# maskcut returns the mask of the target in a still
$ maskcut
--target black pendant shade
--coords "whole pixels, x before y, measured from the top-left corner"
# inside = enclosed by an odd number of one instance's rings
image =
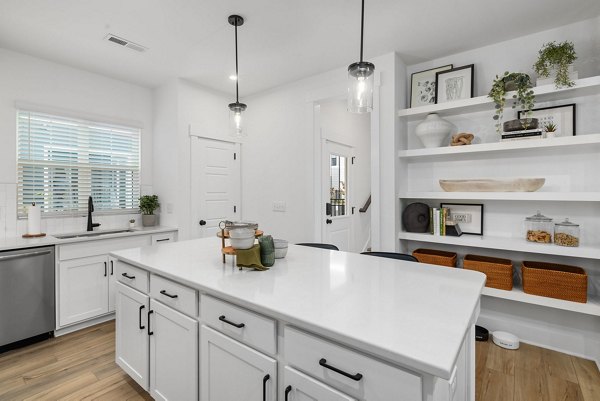
[[[372,111],[373,105],[373,87],[375,66],[371,63],[363,60],[364,15],[364,0],[362,0],[361,15],[361,30],[360,53],[360,61],[351,64],[348,68],[348,111],[356,113],[364,113]]]

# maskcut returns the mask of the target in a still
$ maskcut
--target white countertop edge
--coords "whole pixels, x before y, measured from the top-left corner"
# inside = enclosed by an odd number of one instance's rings
[[[303,330],[317,334],[331,341],[342,343],[351,348],[355,347],[360,352],[370,354],[386,362],[398,365],[408,370],[432,375],[449,381],[460,354],[460,346],[455,347],[457,351],[450,360],[436,364],[428,363],[403,355],[398,354],[372,344],[367,343],[347,335],[347,333],[339,332],[322,327],[313,323],[284,314],[264,306],[253,303],[245,299],[233,296],[185,279],[170,273],[135,261],[120,254],[118,250],[109,254],[114,257],[157,275],[164,277],[188,286],[206,294],[214,296],[229,302],[279,320]],[[479,307],[480,297],[472,306],[473,314],[460,341],[460,345],[470,332],[471,324],[475,324],[474,318]],[[479,291],[483,290],[485,283],[485,279],[481,284]]]
[[[65,239],[60,239],[48,234],[45,237],[37,238],[9,237],[4,239],[0,239],[0,251],[6,251],[46,246],[62,245],[82,242],[99,241],[109,239],[161,233],[168,232],[177,232],[178,228],[163,226],[156,226],[152,227],[135,227],[133,232],[116,233],[99,236],[81,237]],[[70,233],[62,233],[58,235],[67,235]],[[123,227],[123,230],[128,229]]]

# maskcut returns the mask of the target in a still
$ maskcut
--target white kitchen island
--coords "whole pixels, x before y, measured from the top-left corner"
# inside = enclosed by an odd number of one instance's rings
[[[479,313],[479,299],[486,277],[481,273],[363,255],[290,245],[287,258],[279,259],[269,271],[238,270],[229,256],[226,265],[221,262],[220,239],[208,238],[114,252],[110,255],[118,259],[116,361],[123,369],[156,399],[219,401],[248,400],[287,400],[450,401],[474,400],[475,372],[474,325]]]

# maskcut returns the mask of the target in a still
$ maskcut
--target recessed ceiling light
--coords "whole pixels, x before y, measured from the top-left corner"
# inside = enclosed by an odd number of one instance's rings
[[[229,79],[233,81],[237,80],[237,76],[235,75],[231,75],[230,74]]]

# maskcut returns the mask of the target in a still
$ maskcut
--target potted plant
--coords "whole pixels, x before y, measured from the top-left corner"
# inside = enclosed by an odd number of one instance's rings
[[[572,64],[577,58],[573,43],[566,41],[558,44],[554,41],[546,44],[539,51],[539,56],[533,67],[540,78],[547,78],[553,75],[556,88],[567,87],[571,87],[575,84],[571,76]]]
[[[154,211],[159,208],[160,204],[157,195],[144,195],[139,198],[139,207],[142,214],[142,225],[145,227],[153,226],[156,225],[156,215],[154,215]]]
[[[554,138],[556,135],[557,128],[555,124],[553,123],[548,123],[544,124],[544,130],[546,133],[546,138]]]
[[[495,126],[499,134],[502,133],[502,125],[503,113],[506,103],[506,93],[510,91],[516,91],[513,97],[512,109],[518,106],[525,112],[526,118],[520,120],[524,129],[528,129],[530,121],[529,117],[534,106],[535,100],[535,96],[532,88],[533,86],[529,75],[522,73],[512,73],[507,71],[501,76],[496,75],[491,89],[488,95],[495,103],[496,112],[493,118],[496,122]]]

